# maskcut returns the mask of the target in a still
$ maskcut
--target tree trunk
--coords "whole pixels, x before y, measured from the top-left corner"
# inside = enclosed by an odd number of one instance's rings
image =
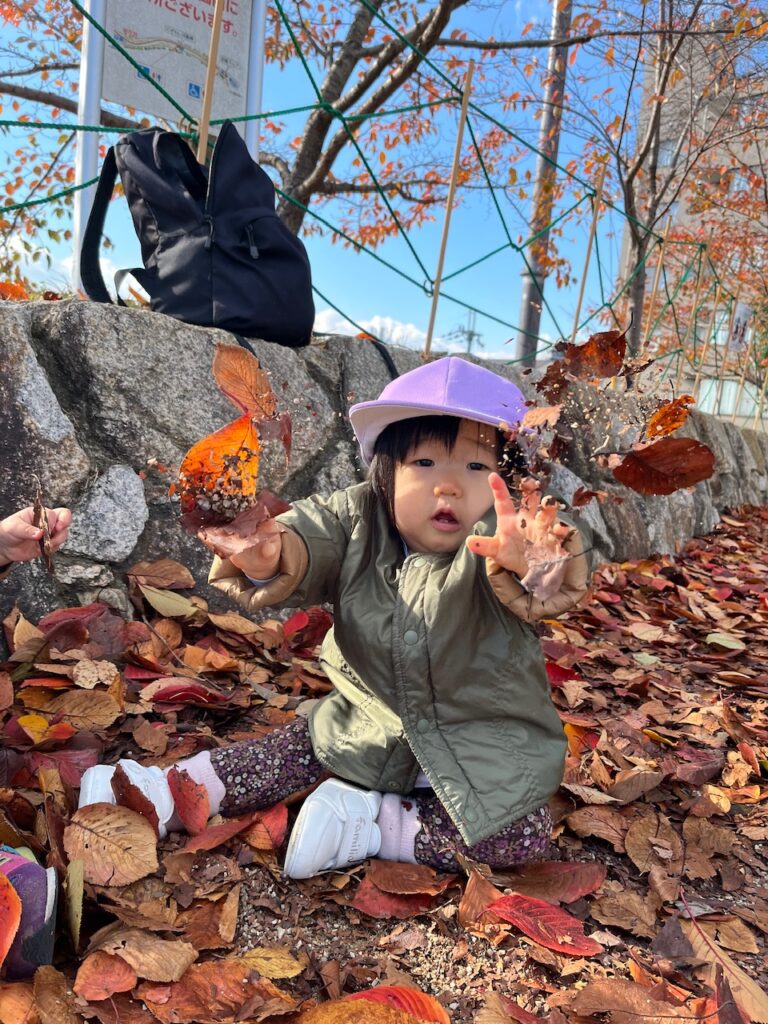
[[[629,316],[631,320],[631,324],[627,334],[628,349],[630,356],[638,355],[642,344],[643,334],[643,316],[647,279],[647,273],[644,261],[646,254],[646,245],[637,248],[633,245],[630,266],[635,267],[642,262],[642,265],[631,281],[629,292]]]

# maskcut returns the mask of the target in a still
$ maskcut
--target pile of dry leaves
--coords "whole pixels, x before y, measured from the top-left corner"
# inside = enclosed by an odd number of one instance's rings
[[[0,983],[0,1024],[75,1024],[87,1019],[109,1024],[199,1024],[256,1021],[311,1024],[429,1020],[467,1024],[706,1021],[710,1023],[768,1022],[766,936],[768,925],[766,775],[768,759],[768,509],[741,509],[726,517],[712,536],[693,541],[680,556],[600,568],[588,603],[562,620],[545,623],[543,640],[553,692],[570,741],[565,781],[554,802],[557,859],[503,876],[467,861],[462,876],[441,876],[423,867],[378,861],[302,883],[285,881],[279,870],[281,848],[294,808],[281,805],[239,819],[212,819],[196,787],[181,773],[173,781],[187,831],[158,842],[152,811],[127,778],[117,778],[118,804],[76,809],[73,790],[87,766],[129,755],[164,767],[203,748],[264,735],[330,689],[312,656],[329,620],[319,608],[258,625],[235,613],[209,614],[202,599],[178,593],[193,586],[189,572],[170,560],[134,566],[130,578],[138,619],[127,623],[105,604],[57,610],[34,625],[16,610],[3,622],[12,657],[0,670],[0,842],[29,846],[60,874],[62,890],[56,964],[39,970],[32,981]],[[9,935],[12,910],[0,891],[0,935]],[[340,998],[379,985],[382,1003]]]

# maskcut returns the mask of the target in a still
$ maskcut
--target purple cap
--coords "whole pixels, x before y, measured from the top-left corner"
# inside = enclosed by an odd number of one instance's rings
[[[394,422],[426,415],[448,415],[476,421],[498,427],[509,428],[520,423],[526,411],[525,397],[516,385],[487,369],[456,356],[448,356],[419,367],[397,378],[386,386],[377,400],[355,404],[350,408],[349,415],[365,463],[370,465],[376,440],[385,428]]]

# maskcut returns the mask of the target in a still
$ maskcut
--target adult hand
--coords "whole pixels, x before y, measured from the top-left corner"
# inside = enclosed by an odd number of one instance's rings
[[[43,537],[43,531],[34,526],[34,509],[30,506],[0,521],[0,566],[12,562],[31,560],[40,556],[41,552],[38,541]],[[66,540],[72,517],[71,511],[67,508],[45,509],[50,535],[51,553],[55,552]]]

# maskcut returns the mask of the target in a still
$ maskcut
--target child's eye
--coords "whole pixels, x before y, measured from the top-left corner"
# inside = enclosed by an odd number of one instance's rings
[[[479,462],[471,462],[467,465],[469,469],[477,471],[484,471],[489,472],[491,471],[489,467],[483,463]]]
[[[434,460],[427,458],[420,458],[414,460],[414,464],[421,467],[430,467],[434,465]]]

